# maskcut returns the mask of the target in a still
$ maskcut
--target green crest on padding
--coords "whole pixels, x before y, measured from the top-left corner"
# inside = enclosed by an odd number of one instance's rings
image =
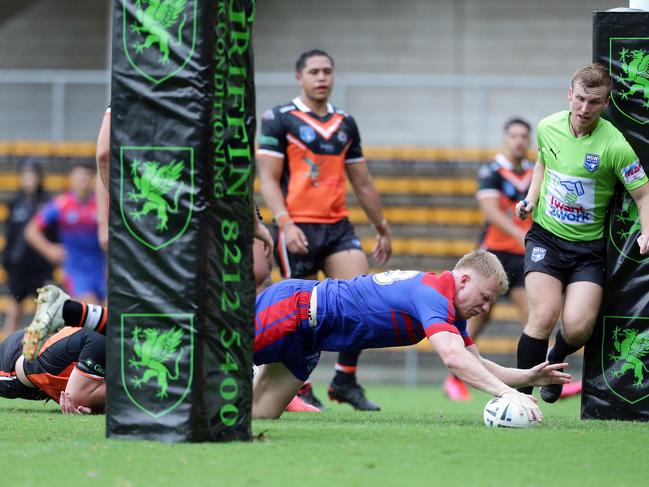
[[[639,251],[639,247],[637,243],[637,238],[641,229],[638,208],[636,203],[627,191],[623,191],[617,190],[615,196],[613,210],[609,224],[609,233],[610,241],[618,252],[625,258],[637,263],[641,263],[649,260],[649,256],[642,256]]]
[[[132,67],[151,82],[158,84],[180,72],[187,64],[194,52],[196,41],[196,20],[197,4],[196,0],[124,0],[122,14],[123,22],[122,29],[123,47],[127,58]]]
[[[121,375],[123,387],[128,397],[138,408],[156,418],[166,415],[182,403],[188,394],[193,380],[194,338],[193,314],[121,314]]]
[[[194,153],[191,147],[128,147],[120,147],[120,209],[123,221],[130,234],[145,246],[157,251],[172,243],[184,234],[192,218],[194,194]]]
[[[603,321],[602,346],[602,374],[608,387],[614,394],[630,404],[634,404],[649,397],[649,370],[648,366],[649,352],[649,318],[643,317],[605,316]]]
[[[649,38],[610,38],[610,73],[613,83],[611,94],[611,99],[618,111],[636,123],[643,125],[649,123]]]

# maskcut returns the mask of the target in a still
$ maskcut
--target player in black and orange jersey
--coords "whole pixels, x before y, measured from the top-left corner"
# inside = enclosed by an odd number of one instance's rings
[[[328,101],[334,83],[334,61],[325,51],[312,50],[301,54],[296,63],[296,78],[301,89],[300,95],[287,104],[270,109],[262,116],[261,133],[257,154],[261,191],[274,216],[276,244],[275,255],[283,275],[288,278],[315,279],[319,270],[331,278],[349,279],[369,271],[368,260],[349,220],[346,204],[346,177],[350,181],[357,198],[377,231],[377,242],[371,254],[379,264],[384,264],[391,256],[391,232],[383,213],[375,186],[364,160],[358,128],[353,118],[345,112],[336,108]],[[352,351],[339,354],[335,377],[329,387],[330,399],[349,403],[357,409],[378,410],[378,406],[367,400],[355,374],[360,351]],[[308,383],[303,397],[315,405],[322,405],[312,395]]]
[[[509,296],[518,309],[522,324],[527,321],[527,299],[524,284],[524,238],[531,225],[531,220],[522,220],[515,215],[515,205],[526,196],[532,178],[533,164],[526,159],[531,139],[531,128],[528,122],[519,118],[513,118],[505,123],[501,152],[496,155],[493,161],[480,168],[478,175],[479,188],[476,196],[485,220],[480,247],[497,255],[507,272],[510,282]],[[465,400],[471,398],[467,386],[453,376],[448,376],[444,385],[445,393],[453,400]],[[475,340],[491,317],[489,312],[470,319],[468,326],[469,334]]]
[[[0,344],[0,397],[34,400],[52,399],[59,403],[64,413],[90,414],[103,412],[105,400],[105,337],[97,332],[82,328],[65,327],[48,339],[35,359],[27,361],[22,353],[23,330],[16,331]]]

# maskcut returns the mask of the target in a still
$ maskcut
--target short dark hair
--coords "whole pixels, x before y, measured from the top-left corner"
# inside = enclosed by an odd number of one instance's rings
[[[525,120],[519,117],[515,117],[510,119],[504,124],[503,131],[507,132],[509,128],[513,125],[520,125],[524,126],[527,130],[529,132],[531,132],[531,125]]]
[[[334,65],[334,61],[332,57],[326,52],[320,49],[312,49],[302,53],[298,58],[295,65],[296,69],[296,72],[300,73],[305,66],[307,60],[312,57],[317,56],[324,56],[328,58],[331,62],[332,68]]]
[[[591,63],[576,71],[571,81],[571,87],[574,88],[574,84],[578,83],[587,88],[605,87],[610,94],[612,84],[612,80],[607,68],[601,64],[597,63]]]
[[[82,168],[92,172],[96,172],[96,163],[93,161],[82,159],[73,159],[70,166],[70,171],[71,171],[77,168]]]

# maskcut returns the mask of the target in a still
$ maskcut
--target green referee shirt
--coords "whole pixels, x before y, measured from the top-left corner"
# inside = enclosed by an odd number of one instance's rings
[[[541,188],[539,201],[533,213],[534,221],[553,234],[570,241],[588,241],[602,238],[605,215],[617,181],[621,181],[629,192],[647,183],[648,179],[635,153],[622,134],[608,121],[600,119],[595,129],[590,134],[575,138],[570,128],[568,111],[562,111],[545,118],[538,124],[537,135],[539,159],[546,168]]]

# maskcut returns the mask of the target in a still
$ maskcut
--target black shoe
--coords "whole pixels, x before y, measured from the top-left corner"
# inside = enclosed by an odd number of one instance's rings
[[[310,380],[304,383],[302,388],[298,391],[296,395],[301,399],[308,404],[318,408],[323,411],[324,407],[320,400],[313,394],[312,386]]]
[[[332,382],[328,389],[328,395],[330,399],[342,403],[349,403],[355,410],[370,411],[380,411],[380,406],[368,400],[365,396],[364,389],[354,380],[349,382],[339,385]]]
[[[562,388],[563,388],[562,384],[552,384],[550,385],[544,386],[540,388],[540,393],[541,397],[545,402],[550,403],[555,403],[560,397],[562,392]]]

